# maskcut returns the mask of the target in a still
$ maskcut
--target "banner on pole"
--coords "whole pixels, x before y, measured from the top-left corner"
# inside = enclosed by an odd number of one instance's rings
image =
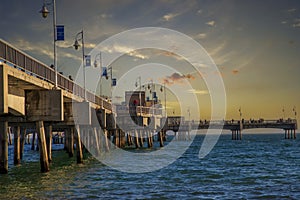
[[[85,55],[85,66],[87,67],[91,67],[91,56],[89,55]]]
[[[64,41],[64,25],[57,25],[56,28],[56,41]]]
[[[111,82],[112,86],[116,86],[117,84],[117,80],[118,79],[114,78],[112,80],[112,84]]]
[[[102,67],[102,72],[101,76],[103,76],[107,77],[108,76],[107,72],[107,68],[106,67]]]

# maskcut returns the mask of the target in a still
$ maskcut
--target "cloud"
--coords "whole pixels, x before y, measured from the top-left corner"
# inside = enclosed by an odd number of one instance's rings
[[[103,51],[105,51],[109,53],[113,53],[114,52],[124,54],[126,54],[133,57],[141,59],[148,59],[149,57],[149,56],[142,54],[135,50],[134,49],[134,48],[127,46],[115,45],[110,48],[103,48]]]
[[[288,10],[287,11],[287,12],[292,13],[298,10],[296,8],[292,8]]]
[[[293,25],[292,23],[292,27],[296,28],[300,27],[300,19],[295,19]]]
[[[210,26],[215,26],[215,24],[216,24],[214,20],[207,22],[206,24]]]
[[[165,15],[162,17],[163,22],[164,21],[169,21],[173,19],[174,18],[180,14],[178,13],[170,13]]]
[[[236,75],[240,72],[239,71],[238,69],[234,69],[233,71],[232,69],[232,74]]]
[[[164,78],[163,78],[162,82],[168,85],[172,85],[177,83],[182,84],[183,84],[183,80],[185,79],[194,80],[195,78],[196,77],[191,74],[181,75],[180,74],[176,72],[171,75],[172,76],[168,76]]]
[[[103,19],[112,18],[112,16],[113,15],[104,13],[99,16]]]
[[[205,33],[200,33],[194,37],[197,39],[205,39],[207,36],[207,34]]]
[[[189,93],[201,95],[205,95],[209,93],[207,90],[201,90],[191,89],[187,91]]]

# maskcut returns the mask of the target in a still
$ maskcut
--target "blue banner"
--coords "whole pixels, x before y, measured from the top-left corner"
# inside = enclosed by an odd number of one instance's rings
[[[91,56],[89,55],[85,55],[85,67],[91,67]]]
[[[64,41],[64,25],[57,25],[56,28],[56,41]]]

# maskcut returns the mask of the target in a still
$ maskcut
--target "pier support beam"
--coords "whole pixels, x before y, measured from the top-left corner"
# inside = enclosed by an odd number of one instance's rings
[[[41,172],[48,172],[49,170],[49,164],[47,151],[46,142],[45,136],[44,125],[43,121],[37,121],[36,123],[36,127],[38,134],[38,139],[40,155],[40,160]]]
[[[17,127],[13,127],[14,139],[14,165],[18,165],[21,164],[20,149],[20,126],[15,126]]]
[[[8,172],[8,122],[6,121],[2,122],[0,122],[0,174],[7,174]]]

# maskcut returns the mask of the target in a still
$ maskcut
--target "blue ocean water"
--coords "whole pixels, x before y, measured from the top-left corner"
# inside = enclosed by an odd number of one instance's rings
[[[30,151],[30,146],[26,146],[24,161],[21,166],[14,167],[10,158],[10,167],[8,175],[0,175],[0,199],[129,199],[300,199],[300,144],[299,139],[293,140],[285,140],[283,134],[244,134],[242,141],[232,141],[229,133],[221,136],[213,150],[203,159],[198,158],[199,149],[204,136],[200,135],[196,137],[188,150],[176,161],[167,167],[157,171],[141,174],[126,173],[114,170],[104,165],[92,157],[86,157],[83,165],[77,165],[74,157],[70,159],[64,151],[54,151],[50,172],[45,174],[39,173],[38,152]],[[13,158],[12,147],[10,147],[9,156]],[[181,143],[186,141],[175,141]]]

